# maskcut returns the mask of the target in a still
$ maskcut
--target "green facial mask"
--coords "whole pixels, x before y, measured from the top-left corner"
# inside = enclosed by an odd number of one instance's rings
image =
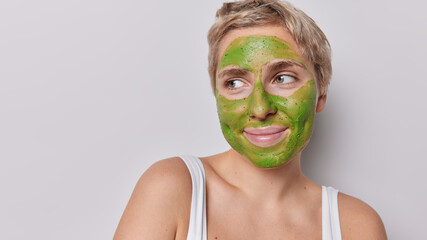
[[[255,165],[262,168],[272,168],[280,166],[286,163],[306,146],[311,136],[314,122],[317,89],[313,77],[291,95],[287,97],[269,94],[264,88],[260,77],[255,77],[253,90],[247,98],[233,100],[227,99],[216,90],[216,97],[218,113],[222,131],[226,139],[233,149],[245,156]],[[256,76],[261,76],[261,68],[271,61],[277,59],[291,60],[306,65],[300,56],[292,49],[288,43],[278,37],[270,36],[247,36],[235,39],[226,49],[220,61],[217,72],[228,65],[242,68],[252,72]],[[288,134],[278,143],[269,147],[260,147],[251,143],[243,134],[243,129],[249,127],[266,127],[264,126],[277,125],[287,127]],[[254,107],[265,109],[272,109],[276,113],[265,121],[252,118],[250,113]]]

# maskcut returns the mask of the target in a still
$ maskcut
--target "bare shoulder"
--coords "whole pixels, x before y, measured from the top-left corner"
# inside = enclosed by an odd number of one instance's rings
[[[374,209],[364,202],[354,197],[341,193],[339,193],[338,197],[339,209],[339,213],[342,236],[344,240],[358,239],[359,240],[386,240],[387,238],[383,222],[378,214]]]
[[[175,239],[177,233],[178,225],[183,214],[189,210],[191,206],[191,193],[192,189],[191,176],[184,162],[179,157],[174,157],[154,162],[143,174],[138,181],[118,226],[114,238],[115,240],[142,239]]]

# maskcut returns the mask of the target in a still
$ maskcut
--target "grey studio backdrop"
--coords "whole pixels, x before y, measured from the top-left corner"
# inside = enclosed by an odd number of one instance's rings
[[[44,0],[34,1],[2,1],[0,8],[0,239],[10,240],[15,239],[111,239],[136,182],[143,172],[155,161],[184,153],[205,156],[228,150],[228,146],[221,133],[207,71],[207,30],[213,22],[216,9],[220,7],[222,1],[106,1],[94,0],[64,1]],[[427,116],[425,104],[427,84],[426,77],[427,34],[425,25],[427,18],[425,2],[388,0],[368,1],[333,0],[329,1],[309,0],[299,1],[293,0],[294,4],[313,17],[327,35],[333,48],[334,73],[325,111],[318,115],[313,138],[303,154],[303,172],[318,184],[333,186],[343,192],[357,197],[371,205],[382,217],[390,239],[420,239],[426,236],[426,146],[425,140]]]

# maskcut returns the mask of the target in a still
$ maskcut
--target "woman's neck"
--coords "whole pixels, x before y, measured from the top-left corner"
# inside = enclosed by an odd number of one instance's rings
[[[221,160],[217,162],[217,173],[222,175],[221,177],[230,184],[242,192],[255,202],[259,202],[266,206],[271,205],[282,204],[285,202],[292,202],[300,200],[300,195],[307,192],[307,190],[318,187],[318,186],[303,175],[301,170],[300,163],[301,152],[298,154],[287,163],[277,168],[261,168],[257,167],[244,156],[232,149],[221,154]]]

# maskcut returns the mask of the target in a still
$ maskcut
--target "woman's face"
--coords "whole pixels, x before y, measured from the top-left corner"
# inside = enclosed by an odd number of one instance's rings
[[[316,108],[318,112],[323,109],[325,98],[319,98],[319,105],[317,98],[318,92],[311,64],[301,56],[290,34],[280,26],[264,26],[239,29],[229,32],[220,43],[219,48],[220,59],[217,70],[216,89],[216,97],[219,119],[224,136],[234,150],[245,156],[256,166],[264,168],[272,168],[280,166],[288,162],[306,146],[312,134]]]

